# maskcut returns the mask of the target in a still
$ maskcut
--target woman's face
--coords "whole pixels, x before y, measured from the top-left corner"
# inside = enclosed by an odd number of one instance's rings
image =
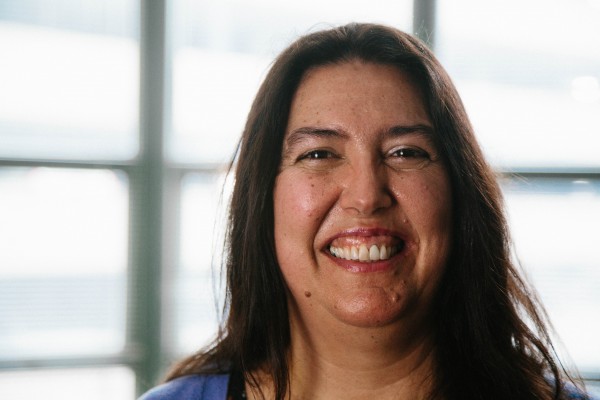
[[[278,262],[291,295],[290,304],[301,319],[312,318],[324,322],[329,318],[356,326],[368,327],[383,326],[410,317],[422,318],[427,312],[447,260],[451,244],[451,190],[446,170],[432,141],[433,129],[420,92],[407,74],[391,66],[354,61],[315,68],[306,73],[293,99],[282,151],[282,160],[274,191],[275,241]]]

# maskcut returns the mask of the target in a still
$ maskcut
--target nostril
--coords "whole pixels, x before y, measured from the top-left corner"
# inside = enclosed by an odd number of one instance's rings
[[[370,187],[361,186],[357,184],[351,184],[342,194],[342,206],[346,209],[352,209],[361,214],[371,214],[379,210],[390,207],[393,203],[393,195],[384,187],[374,185]]]
[[[365,215],[370,215],[383,208],[390,207],[393,203],[393,196],[389,186],[388,173],[387,169],[383,166],[379,164],[375,158],[371,159],[362,158],[361,160],[348,164],[348,168],[344,168],[337,177],[341,181],[344,188],[340,199],[342,207],[356,214]]]

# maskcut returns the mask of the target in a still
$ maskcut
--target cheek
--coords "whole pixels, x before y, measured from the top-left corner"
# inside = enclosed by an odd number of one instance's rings
[[[432,186],[428,185],[423,188],[423,197],[427,201],[423,201],[420,211],[419,216],[423,221],[424,226],[428,227],[431,233],[442,238],[449,238],[451,229],[452,212],[451,197],[448,190],[443,186]]]
[[[311,281],[312,273],[317,267],[315,245],[315,237],[327,214],[329,201],[333,197],[327,194],[327,186],[323,180],[318,177],[305,176],[289,171],[282,171],[276,180],[274,191],[274,219],[275,249],[278,262],[285,280],[294,297],[303,296],[311,291]]]
[[[277,249],[293,245],[296,246],[301,245],[300,249],[306,249],[308,245],[312,246],[316,232],[327,213],[329,207],[331,196],[327,189],[333,185],[330,182],[328,186],[325,178],[289,172],[284,170],[277,176],[274,192],[275,239]]]
[[[450,188],[448,180],[444,174],[438,173],[431,176],[419,177],[416,176],[403,182],[404,188],[402,196],[404,204],[403,209],[407,215],[413,226],[420,234],[431,238],[436,237],[447,240],[450,236],[452,219],[452,200]]]
[[[402,201],[402,207],[415,233],[418,242],[417,267],[417,274],[423,281],[430,281],[433,274],[437,276],[445,267],[452,243],[452,198],[449,182],[445,174],[439,173],[408,179],[404,182],[404,197]]]

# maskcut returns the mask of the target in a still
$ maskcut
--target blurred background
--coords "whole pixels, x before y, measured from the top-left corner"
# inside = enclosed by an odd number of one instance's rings
[[[222,200],[225,167],[232,155],[252,99],[274,56],[295,38],[307,32],[353,21],[380,22],[417,34],[430,44],[456,82],[486,153],[501,176],[518,256],[538,289],[570,358],[595,391],[600,383],[600,37],[600,0],[397,0],[393,1],[167,0],[0,0],[0,399],[100,399],[131,400],[155,383],[172,361],[202,346],[214,336],[222,291],[219,280],[220,244],[226,200]]]

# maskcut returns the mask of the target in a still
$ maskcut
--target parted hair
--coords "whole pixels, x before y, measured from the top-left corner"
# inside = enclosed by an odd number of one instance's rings
[[[434,337],[436,352],[432,399],[561,399],[567,375],[555,355],[543,309],[535,294],[522,277],[511,256],[511,244],[497,177],[484,159],[461,100],[448,75],[429,49],[420,40],[398,30],[380,25],[355,23],[309,34],[295,41],[277,57],[260,88],[250,110],[232,167],[235,171],[235,181],[229,212],[225,249],[226,298],[223,322],[217,338],[210,346],[176,364],[167,377],[168,381],[183,375],[240,371],[249,382],[256,384],[256,370],[271,375],[276,400],[285,399],[289,389],[288,351],[290,340],[286,287],[278,263],[275,250],[273,190],[281,159],[282,146],[293,97],[305,73],[311,68],[355,60],[395,66],[409,75],[420,88],[434,129],[434,141],[446,166],[451,184],[453,200],[453,246],[433,304]]]

